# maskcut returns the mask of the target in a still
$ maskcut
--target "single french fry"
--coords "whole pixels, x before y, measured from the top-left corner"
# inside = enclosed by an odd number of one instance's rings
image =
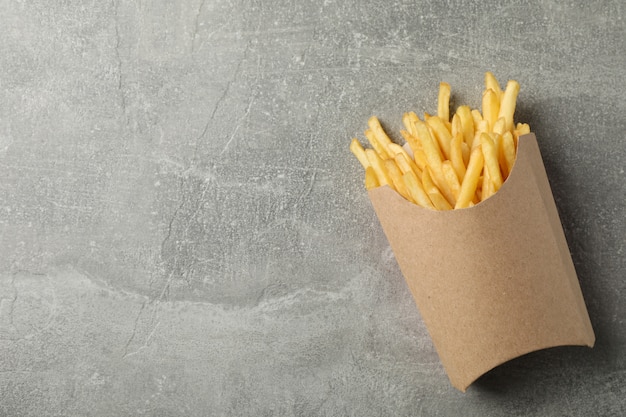
[[[500,106],[500,102],[496,93],[492,89],[488,89],[483,93],[482,102],[482,112],[483,120],[487,121],[489,125],[488,130],[490,131],[493,127],[498,118],[499,110]]]
[[[487,199],[494,194],[495,190],[494,189],[493,181],[491,179],[490,173],[486,165],[485,167],[483,176],[483,180],[481,188],[481,202]]]
[[[504,156],[502,139],[503,141],[503,136],[494,132],[489,134],[494,142],[497,154],[498,160],[499,168],[501,175],[502,181],[504,182],[508,176],[508,172],[509,172],[506,161]]]
[[[376,188],[380,186],[376,173],[373,167],[371,165],[365,168],[365,187],[368,191],[369,190]]]
[[[480,145],[472,150],[469,160],[466,173],[462,183],[458,199],[454,209],[467,208],[474,198],[477,188],[479,182],[479,178],[483,169],[484,159],[481,146]]]
[[[356,138],[353,138],[351,142],[349,147],[350,151],[354,154],[365,170],[370,166],[370,164],[366,155],[364,149],[360,143]]]
[[[463,134],[461,120],[458,114],[456,112],[452,117],[451,124],[451,128],[450,132],[452,137],[456,136],[457,133],[461,133],[461,135]]]
[[[416,164],[422,172],[425,170],[428,165],[427,160],[426,154],[425,154],[423,149],[419,148],[414,154],[414,160]]]
[[[490,72],[486,72],[485,75],[485,90],[492,89],[496,94],[498,98],[500,101],[503,93],[499,84],[495,76]]]
[[[452,209],[452,205],[451,205],[440,191],[440,190],[433,180],[429,168],[422,172],[422,182],[424,189],[429,197],[431,201],[437,210],[448,210]]]
[[[456,113],[459,117],[461,124],[463,132],[464,140],[468,145],[471,149],[474,136],[474,119],[470,107],[466,105],[457,107]]]
[[[515,162],[516,156],[516,149],[515,144],[512,133],[507,131],[502,136],[502,142],[501,153],[504,158],[506,166],[506,176],[505,178],[509,176]]]
[[[501,135],[498,134],[494,132],[489,132],[488,134],[490,138],[491,138],[493,142],[495,147],[496,153],[499,157],[500,153],[501,143]]]
[[[441,146],[433,128],[429,125],[428,125],[426,121],[425,125],[428,127],[428,131],[430,132],[430,135],[433,139],[433,141],[441,159],[443,160],[447,158]],[[435,117],[437,116],[432,116]]]
[[[461,148],[463,157],[463,161],[466,167],[468,166],[470,155],[470,148],[467,143],[463,142],[461,145]]]
[[[437,116],[433,116],[426,121],[426,123],[432,130],[439,146],[439,150],[440,148],[444,159],[450,159],[450,140],[452,139],[452,135],[441,118]]]
[[[388,174],[383,164],[383,159],[379,156],[377,152],[372,149],[366,149],[365,151],[369,161],[376,174],[380,186],[388,185],[395,190],[392,180]]]
[[[448,122],[450,118],[449,113],[449,109],[451,92],[451,88],[449,84],[445,82],[441,82],[439,86],[438,102],[438,106],[437,115],[442,121]]]
[[[496,146],[490,135],[484,132],[481,136],[481,143],[484,159],[485,169],[488,173],[490,180],[494,187],[493,191],[496,193],[502,184],[502,177],[498,160],[498,155]]]
[[[459,131],[452,139],[450,143],[450,161],[460,182],[462,182],[466,171],[466,167],[463,156],[463,150],[464,140],[463,133]]]
[[[477,126],[483,119],[483,117],[479,110],[475,109],[472,109],[470,113],[472,117],[474,126],[476,131]]]
[[[371,146],[375,151],[381,159],[389,159],[389,155],[385,146],[379,142],[373,131],[370,129],[368,129],[363,132]]]
[[[451,161],[447,160],[442,163],[443,174],[448,184],[455,199],[455,204],[460,192],[460,182],[455,170],[452,165]]]
[[[505,126],[505,130],[509,131],[513,131],[514,121],[514,114],[516,106],[516,102],[520,87],[519,83],[513,79],[508,82],[504,92],[502,96],[498,116],[498,117],[504,117],[506,122]]]
[[[425,191],[422,184],[421,179],[418,179],[414,172],[411,171],[404,173],[403,178],[406,187],[413,200],[420,206],[434,210],[435,208]]]

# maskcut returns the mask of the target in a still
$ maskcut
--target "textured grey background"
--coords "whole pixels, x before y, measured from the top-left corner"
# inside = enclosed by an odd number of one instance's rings
[[[429,2],[395,1],[122,0],[101,2],[0,0],[0,416],[320,416],[557,416],[624,415],[626,404],[625,164],[626,148],[626,17],[622,0],[594,2],[514,1],[499,7],[497,0]],[[450,81],[456,101],[477,106],[485,70],[492,70],[503,84],[510,77],[521,82],[517,119],[529,122],[537,135],[597,338],[596,348],[567,347],[534,353],[493,370],[463,394],[451,388],[363,189],[360,166],[348,151],[349,138],[362,135],[368,117],[375,113],[396,134],[403,111],[435,111],[438,81]]]

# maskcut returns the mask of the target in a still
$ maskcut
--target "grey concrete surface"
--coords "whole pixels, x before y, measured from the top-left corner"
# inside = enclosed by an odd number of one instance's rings
[[[125,0],[98,2],[0,0],[0,395],[0,416],[619,416],[626,413],[626,204],[625,165],[626,149],[626,20],[623,1],[493,1],[391,1]],[[396,133],[403,111],[434,111],[438,81],[450,81],[456,102],[478,105],[484,71],[491,69],[502,82],[512,77],[522,83],[517,116],[536,132],[597,338],[596,348],[564,347],[530,354],[493,370],[463,394],[451,388],[363,189],[359,165],[348,151],[349,138],[361,134],[373,113]]]

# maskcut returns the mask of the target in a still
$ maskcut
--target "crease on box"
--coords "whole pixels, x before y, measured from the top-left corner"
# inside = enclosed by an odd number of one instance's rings
[[[435,211],[422,208],[405,200],[388,186],[369,190],[370,199],[442,362],[453,386],[463,391],[480,376],[502,363],[536,350],[565,345],[593,346],[595,338],[534,133],[519,138],[517,160],[509,178],[495,195],[471,208],[448,211]]]

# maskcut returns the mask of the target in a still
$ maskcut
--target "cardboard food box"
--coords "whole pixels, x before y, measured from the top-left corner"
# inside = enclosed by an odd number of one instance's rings
[[[470,208],[446,211],[436,211],[423,208],[409,202],[387,186],[368,190],[369,197],[445,369],[453,386],[462,391],[483,374],[504,362],[533,351],[563,345],[594,345],[595,337],[551,191],[535,136],[531,133],[519,138],[517,159],[510,175],[498,192],[488,199]]]

